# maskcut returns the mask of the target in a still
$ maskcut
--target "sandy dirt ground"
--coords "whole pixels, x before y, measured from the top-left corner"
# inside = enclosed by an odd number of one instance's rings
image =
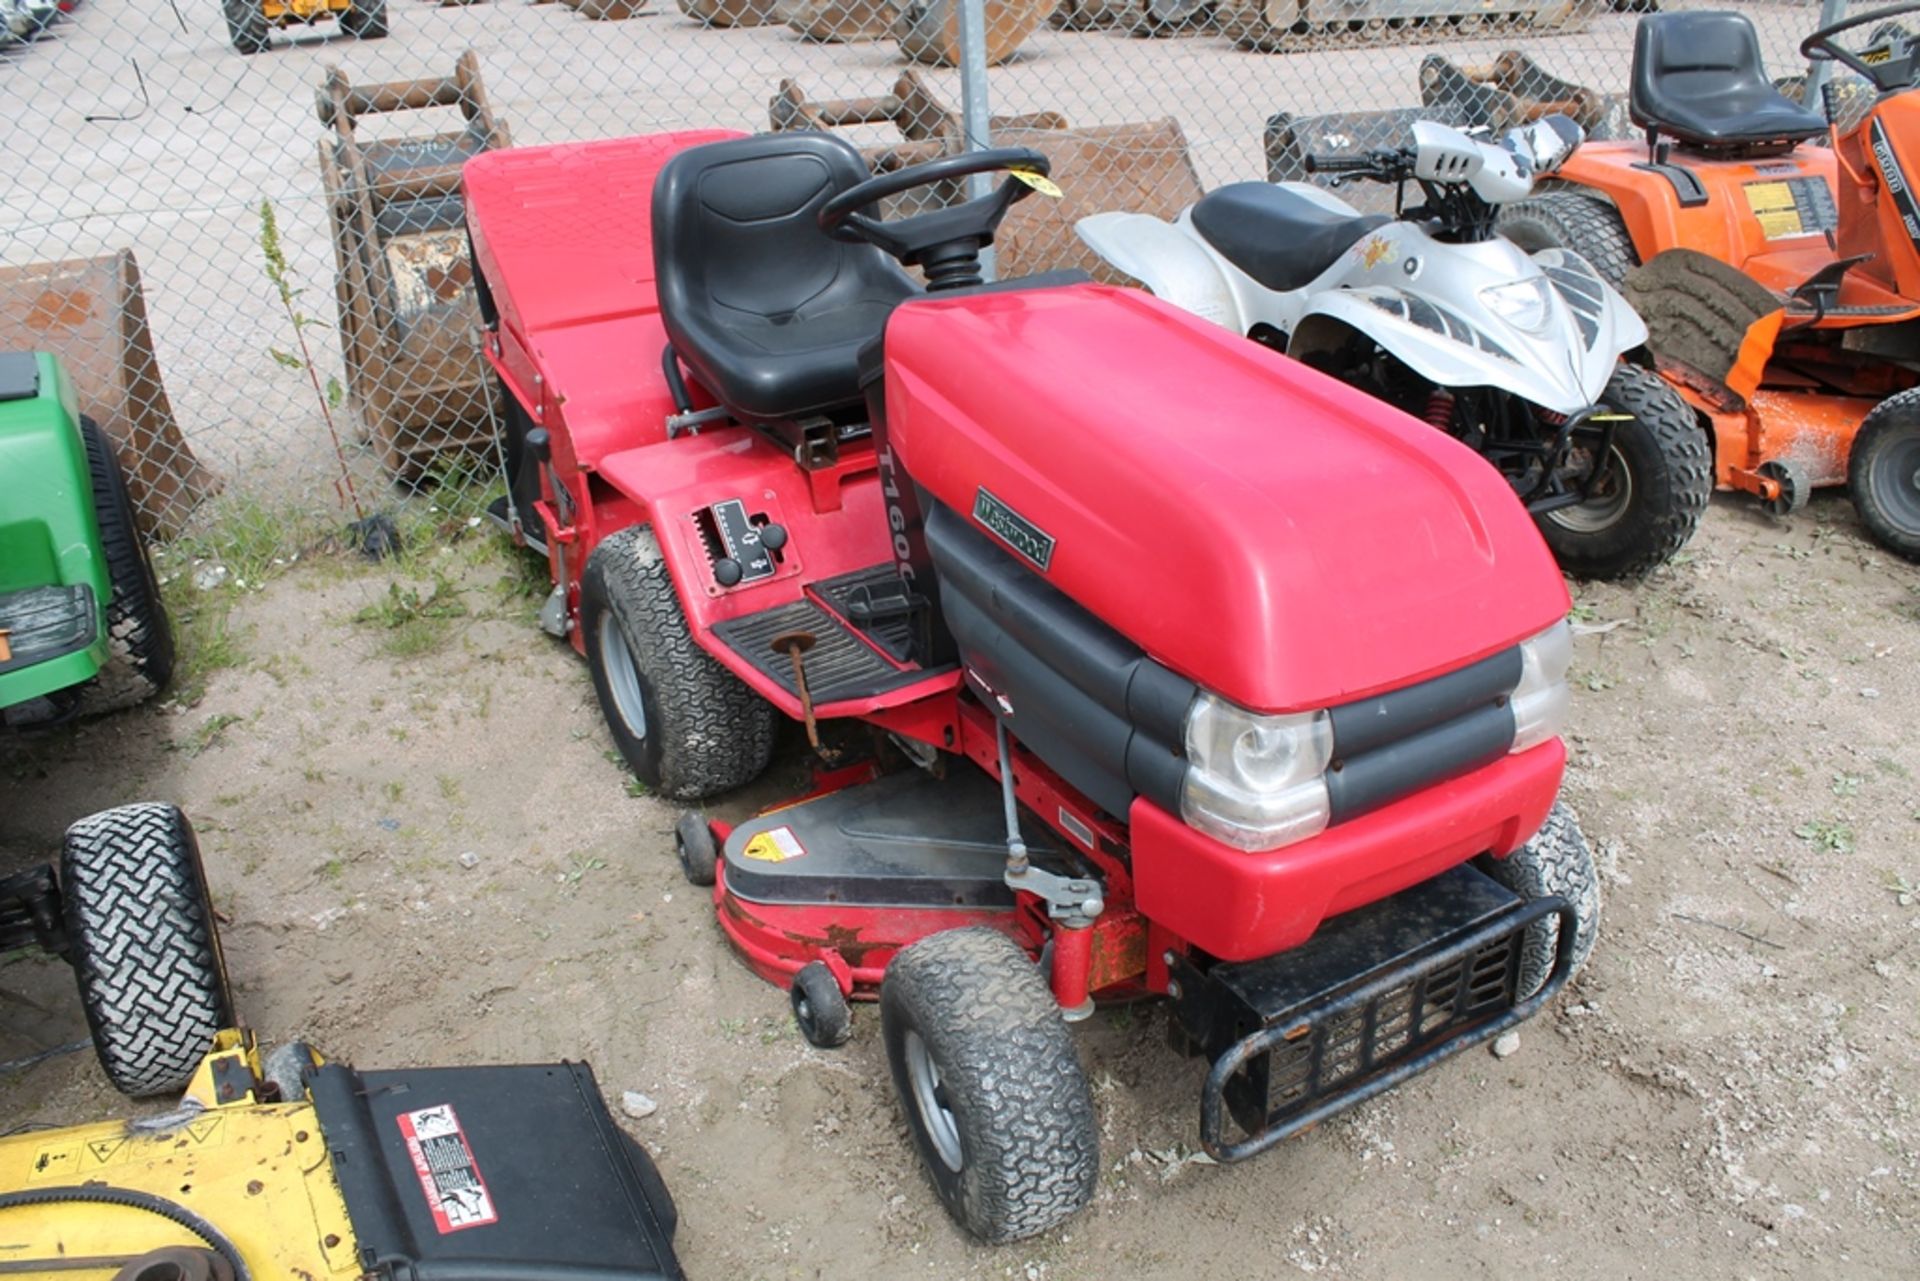
[[[670,849],[673,807],[628,788],[579,659],[531,626],[532,599],[489,534],[391,570],[318,559],[233,595],[231,665],[208,674],[203,696],[3,748],[0,800],[7,868],[50,855],[72,817],[137,797],[175,800],[198,821],[245,1015],[269,1042],[302,1036],[363,1067],[584,1057],[612,1099],[638,1089],[660,1109],[626,1125],[657,1155],[684,1212],[679,1246],[691,1276],[1065,1278],[1232,1276],[1894,1277],[1920,1270],[1920,1085],[1912,1047],[1920,1036],[1920,744],[1917,740],[1920,572],[1871,548],[1843,500],[1824,499],[1789,525],[1722,499],[1681,561],[1636,588],[1577,586],[1573,766],[1566,785],[1605,872],[1604,934],[1588,971],[1524,1031],[1511,1058],[1475,1051],[1246,1165],[1216,1169],[1193,1160],[1201,1067],[1164,1048],[1164,1013],[1153,1006],[1103,1011],[1077,1032],[1101,1116],[1102,1179],[1092,1208],[1042,1239],[995,1250],[970,1243],[950,1224],[915,1166],[868,1007],[843,1051],[810,1049],[791,1026],[785,998],[731,956],[702,894],[683,883]],[[85,1036],[65,969],[17,954],[0,967],[0,1061]],[[69,1122],[127,1112],[88,1054],[76,1052],[0,1080],[5,1124]],[[465,611],[414,634],[354,619],[405,589],[433,594]],[[715,808],[737,818],[791,790],[806,771],[804,742],[790,732],[766,780]]]

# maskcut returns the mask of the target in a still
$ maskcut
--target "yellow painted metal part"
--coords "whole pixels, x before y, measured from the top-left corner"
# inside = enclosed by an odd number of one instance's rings
[[[202,1064],[179,1111],[162,1118],[33,1131],[0,1140],[0,1193],[63,1187],[134,1189],[168,1199],[195,1213],[230,1238],[258,1281],[319,1281],[360,1276],[354,1235],[311,1104],[261,1104],[248,1092],[241,1101],[213,1105],[217,1061],[235,1059],[257,1070],[259,1061],[250,1034],[222,1032],[214,1052]],[[48,1281],[92,1281],[113,1276],[120,1261],[163,1246],[203,1244],[184,1228],[144,1211],[89,1202],[0,1209],[0,1262],[7,1276],[45,1277]],[[36,1261],[103,1259],[99,1268],[15,1271]]]
[[[272,22],[309,21],[348,11],[352,6],[352,0],[260,0],[265,16]]]

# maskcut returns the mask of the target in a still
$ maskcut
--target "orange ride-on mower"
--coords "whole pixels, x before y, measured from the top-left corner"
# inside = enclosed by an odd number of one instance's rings
[[[1047,158],[1024,148],[962,153],[876,177],[842,138],[800,130],[751,138],[709,131],[490,152],[466,162],[463,184],[489,359],[509,391],[510,523],[544,552],[555,584],[543,621],[586,656],[614,741],[655,793],[693,800],[746,784],[766,767],[778,717],[803,723],[825,760],[807,795],[731,828],[689,812],[677,831],[683,869],[710,892],[722,931],[756,973],[788,988],[801,1032],[820,1047],[847,1040],[852,999],[879,999],[879,1031],[908,1124],[939,1197],[967,1230],[997,1242],[1045,1230],[1087,1202],[1099,1171],[1094,1103],[1068,1027],[1102,1000],[1166,996],[1175,1045],[1211,1062],[1200,1098],[1200,1140],[1221,1161],[1246,1157],[1529,1017],[1592,946],[1598,908],[1593,863],[1573,818],[1559,806],[1569,601],[1552,558],[1509,485],[1466,447],[1356,390],[1139,291],[1095,284],[1076,271],[983,284],[979,256],[1013,203],[1046,186]],[[996,170],[1009,174],[991,193],[902,220],[879,216],[891,198]]]
[[[1525,248],[1572,245],[1623,287],[1646,321],[1659,368],[1690,402],[1715,436],[1718,484],[1760,496],[1778,515],[1799,509],[1811,488],[1845,483],[1871,536],[1899,555],[1920,560],[1920,212],[1910,177],[1920,173],[1920,91],[1913,83],[1920,47],[1909,45],[1896,18],[1920,11],[1918,2],[1863,13],[1813,32],[1800,47],[1812,61],[1837,61],[1872,81],[1879,99],[1852,128],[1831,127],[1832,147],[1814,145],[1829,122],[1781,96],[1767,80],[1754,27],[1739,13],[1693,12],[1650,15],[1639,22],[1631,76],[1630,111],[1647,140],[1588,143],[1557,171],[1563,187],[1506,209],[1498,228]],[[1865,45],[1849,36],[1875,31]]]

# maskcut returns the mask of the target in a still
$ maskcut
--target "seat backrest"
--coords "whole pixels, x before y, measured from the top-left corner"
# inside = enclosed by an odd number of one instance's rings
[[[833,241],[819,230],[816,214],[826,200],[871,176],[856,150],[842,139],[824,133],[788,132],[714,143],[679,153],[661,170],[652,197],[652,234],[659,301],[670,338],[680,347],[674,317],[720,310],[730,323],[757,320],[782,324],[839,282],[891,263],[874,247]]]
[[[1757,34],[1749,18],[1732,11],[1653,13],[1638,21],[1632,65],[1629,107],[1632,120],[1643,127],[1657,127],[1669,120],[1668,103],[1686,103],[1708,110],[1715,99],[1726,95],[1757,92],[1776,93],[1768,80]]]

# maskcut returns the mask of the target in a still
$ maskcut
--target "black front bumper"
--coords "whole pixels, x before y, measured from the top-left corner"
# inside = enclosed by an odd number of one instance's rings
[[[1525,901],[1473,868],[1464,865],[1368,907],[1333,918],[1303,946],[1263,960],[1201,968],[1177,957],[1170,972],[1177,986],[1172,1032],[1183,1047],[1213,1061],[1201,1093],[1201,1138],[1207,1152],[1222,1163],[1245,1159],[1529,1018],[1564,985],[1571,972],[1576,923],[1571,905],[1556,897]],[[1517,990],[1522,938],[1529,927],[1557,913],[1560,923],[1554,969],[1538,990],[1521,1000]]]

